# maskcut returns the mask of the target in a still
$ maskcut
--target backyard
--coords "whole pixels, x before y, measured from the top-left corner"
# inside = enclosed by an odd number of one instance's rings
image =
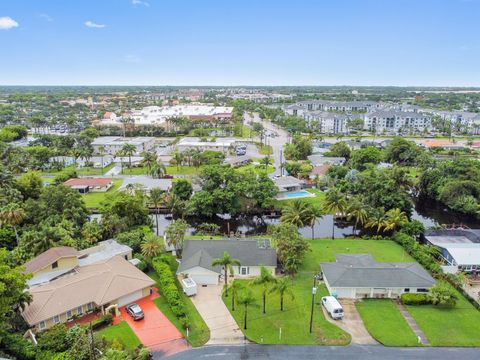
[[[321,206],[323,201],[325,198],[325,193],[319,190],[314,188],[310,188],[305,190],[315,195],[315,197],[307,197],[294,199],[278,200],[274,200],[274,207],[277,209],[281,209],[296,200],[307,203],[312,204],[317,206]]]
[[[106,195],[114,192],[122,185],[123,181],[123,180],[119,178],[115,178],[113,181],[113,186],[106,192],[90,192],[86,194],[82,195],[82,197],[88,209],[89,208],[97,208],[101,205],[100,204],[104,199]]]
[[[111,325],[97,332],[99,334],[103,336],[108,340],[112,341],[115,339],[119,340],[125,347],[127,349],[135,349],[141,344],[140,341],[126,321],[122,321],[116,325]]]
[[[384,299],[367,299],[356,302],[356,307],[367,329],[371,336],[384,345],[389,346],[418,346],[418,341],[416,336],[400,312],[397,306],[392,300]]]

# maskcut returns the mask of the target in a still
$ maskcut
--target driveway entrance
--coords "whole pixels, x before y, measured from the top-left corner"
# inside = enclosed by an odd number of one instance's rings
[[[207,345],[233,344],[244,344],[244,337],[236,322],[223,302],[221,296],[223,285],[209,285],[206,287],[198,286],[198,292],[191,299],[210,330],[210,339],[207,343]]]

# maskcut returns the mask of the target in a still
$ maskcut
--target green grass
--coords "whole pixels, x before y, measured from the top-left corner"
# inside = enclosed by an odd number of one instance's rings
[[[115,164],[113,163],[103,168],[103,173],[101,168],[87,167],[80,168],[76,170],[78,175],[100,175],[105,174],[114,167],[115,167]]]
[[[184,301],[187,316],[190,322],[189,333],[189,337],[187,338],[185,329],[181,325],[176,316],[174,315],[164,297],[162,296],[154,300],[155,304],[162,312],[183,335],[193,347],[198,347],[203,345],[210,339],[210,331],[203,319],[198,312],[196,308],[188,296],[183,293],[181,286],[177,280],[177,286],[180,290],[180,294]],[[158,281],[158,276],[154,271],[148,274],[153,280]]]
[[[461,294],[457,292],[459,299],[455,308],[448,308],[431,305],[413,306],[407,306],[408,310],[433,346],[480,346],[480,311],[476,310]]]
[[[262,296],[260,287],[251,286],[248,280],[235,280],[240,282],[251,290],[257,300],[256,306],[249,306],[248,311],[248,330],[243,330],[244,307],[236,305],[235,311],[231,311],[231,297],[223,298],[225,304],[246,336],[252,341],[265,344],[314,345],[345,345],[350,342],[351,336],[325,319],[320,305],[315,305],[313,333],[309,334],[309,326],[311,306],[311,292],[313,272],[302,272],[295,277],[292,289],[295,295],[293,300],[287,296],[284,300],[284,312],[280,311],[279,295],[275,294],[268,294],[266,304],[266,314],[262,314]],[[316,302],[323,296],[328,295],[326,287],[322,284],[318,287]],[[281,327],[282,337],[279,337]]]
[[[113,186],[106,192],[92,192],[82,195],[84,201],[88,209],[89,208],[97,208],[99,207],[101,202],[105,199],[106,195],[114,192],[120,187],[124,180],[117,178],[113,180]]]
[[[254,170],[252,171],[256,174],[263,174],[261,173],[268,174],[272,173],[275,171],[275,167],[270,165],[269,165],[266,169],[264,165],[260,165],[251,164],[243,166],[242,166],[236,169],[239,171],[247,171]]]
[[[416,336],[400,312],[397,306],[392,300],[382,299],[367,299],[356,303],[356,307],[369,333],[378,341],[384,345],[389,346],[418,346],[418,341]]]
[[[125,347],[127,349],[134,349],[138,347],[141,343],[140,341],[128,324],[127,322],[123,321],[118,324],[109,326],[108,327],[97,332],[99,334],[103,336],[108,340],[112,341],[115,339],[119,340]]]
[[[175,175],[179,174],[186,175],[194,175],[199,173],[203,166],[198,167],[190,166],[181,166],[177,167],[177,166],[168,165],[166,168],[166,173],[169,175]],[[123,175],[148,175],[148,169],[145,167],[136,167],[128,168],[126,165],[123,170]]]
[[[271,145],[267,145],[259,144],[258,149],[260,154],[263,155],[272,155],[273,153],[273,149]]]
[[[323,201],[325,198],[325,193],[317,189],[310,188],[312,189],[307,189],[305,190],[311,193],[316,195],[314,196],[316,197],[308,197],[296,199],[280,200],[274,200],[274,207],[277,209],[281,209],[296,200],[318,206],[320,207],[322,205]]]

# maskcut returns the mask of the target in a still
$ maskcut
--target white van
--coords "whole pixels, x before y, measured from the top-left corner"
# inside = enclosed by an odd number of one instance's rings
[[[344,316],[344,312],[342,307],[336,298],[332,296],[324,296],[326,297],[322,297],[322,304],[325,308],[331,317],[336,320],[338,319],[342,320]]]

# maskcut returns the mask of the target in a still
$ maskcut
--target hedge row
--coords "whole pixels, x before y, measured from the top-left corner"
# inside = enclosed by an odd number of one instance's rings
[[[401,302],[406,305],[426,305],[431,303],[427,295],[428,294],[407,293],[405,293],[401,295]]]
[[[435,275],[441,274],[442,270],[440,266],[436,261],[434,257],[433,253],[438,251],[435,248],[421,245],[411,236],[402,232],[398,232],[393,235],[393,240],[398,243],[418,262],[425,268]]]
[[[111,325],[113,320],[113,316],[110,314],[105,314],[92,322],[92,330],[94,330],[105,327]]]
[[[182,324],[184,328],[188,327],[189,323],[187,316],[184,302],[182,298],[179,290],[176,284],[176,280],[168,264],[164,262],[162,258],[155,258],[152,263],[153,263],[153,267],[157,274],[159,278],[158,283],[159,289],[161,293],[165,298],[171,309],[174,315],[179,319]]]

